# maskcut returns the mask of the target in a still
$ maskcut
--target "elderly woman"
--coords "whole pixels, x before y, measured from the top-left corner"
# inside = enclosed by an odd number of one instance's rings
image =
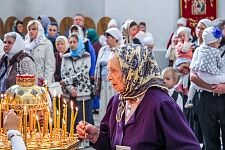
[[[68,53],[63,56],[61,70],[61,75],[63,80],[60,83],[64,86],[64,90],[65,94],[70,99],[75,102],[79,110],[76,122],[77,124],[81,119],[82,121],[83,111],[82,102],[85,101],[86,120],[89,122],[94,123],[92,111],[91,89],[91,86],[89,72],[91,65],[91,58],[89,53],[85,52],[85,47],[82,40],[77,34],[73,33],[68,37],[70,48],[70,53]]]
[[[0,38],[0,56],[1,58],[4,54],[3,47],[4,45],[2,40]]]
[[[28,34],[27,34],[25,39],[26,49],[31,55],[34,60],[37,69],[38,83],[40,85],[42,85],[44,80],[47,80],[48,83],[52,83],[54,81],[55,65],[55,57],[54,55],[52,43],[46,38],[44,34],[44,30],[40,22],[35,20],[30,20],[32,21],[29,21],[27,26]]]
[[[129,44],[129,45],[112,49],[113,52],[108,63],[109,71],[108,78],[111,82],[114,88],[119,94],[115,95],[110,101],[108,105],[106,114],[103,119],[100,125],[100,130],[89,123],[80,122],[76,129],[81,139],[88,138],[92,143],[94,148],[101,149],[114,150],[121,147],[134,150],[145,150],[149,149],[154,150],[166,149],[170,150],[174,149],[179,150],[189,149],[194,150],[200,150],[199,144],[187,122],[180,108],[168,94],[164,84],[163,80],[160,76],[160,71],[153,56],[151,51],[147,50],[147,48],[142,46]]]
[[[17,84],[16,83],[16,75],[19,74],[32,74],[36,75],[36,72],[35,65],[32,58],[28,54],[24,52],[25,47],[25,43],[21,36],[18,33],[14,32],[10,32],[6,34],[5,33],[4,40],[4,48],[3,48],[5,53],[2,57],[0,61],[0,93],[5,93],[6,90],[13,85]]]
[[[61,66],[62,58],[65,53],[69,52],[68,47],[69,49],[69,45],[68,40],[65,36],[58,36],[56,39],[55,43],[57,51],[56,53],[55,51],[56,65],[56,70],[54,75],[56,83],[57,82],[58,82],[62,80],[61,75]]]

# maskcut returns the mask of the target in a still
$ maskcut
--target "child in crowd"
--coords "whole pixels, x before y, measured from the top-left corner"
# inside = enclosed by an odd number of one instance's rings
[[[203,32],[203,40],[204,44],[197,48],[195,53],[194,54],[193,61],[190,67],[192,71],[198,75],[200,79],[209,84],[214,84],[225,83],[225,73],[221,71],[222,66],[222,62],[225,61],[224,58],[221,58],[222,51],[218,48],[220,44],[222,36],[222,33],[220,29],[213,27],[207,27]],[[191,84],[188,95],[188,100],[185,105],[185,108],[190,108],[193,106],[192,101],[196,91],[196,89],[201,89],[192,83]]]
[[[180,93],[175,90],[175,86],[176,86],[179,80],[179,74],[177,70],[171,67],[169,67],[165,68],[162,72],[162,75],[167,87],[169,90],[169,94],[176,102],[181,108],[183,111],[183,100]]]
[[[173,34],[171,41],[171,44],[167,50],[165,57],[169,60],[169,67],[172,67],[175,61],[177,56],[176,55],[176,46],[178,42],[178,38],[176,34]]]
[[[177,88],[176,86],[177,91],[178,91],[184,95],[188,95],[188,91],[189,73],[189,67],[191,62],[192,56],[192,44],[190,41],[192,38],[191,33],[191,29],[187,27],[181,27],[177,30],[178,42],[176,46],[176,52],[177,58],[175,62],[175,67],[181,75],[181,77],[179,81]]]

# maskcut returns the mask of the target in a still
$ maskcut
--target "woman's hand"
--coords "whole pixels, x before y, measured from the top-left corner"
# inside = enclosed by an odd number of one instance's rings
[[[224,94],[225,92],[225,84],[219,84],[212,86],[212,92],[215,93],[220,94]]]
[[[72,97],[76,97],[77,95],[77,90],[76,92],[75,88],[73,88],[70,90],[70,94]]]
[[[59,82],[61,86],[66,86],[66,82],[63,80],[62,80]]]
[[[86,126],[83,121],[80,121],[76,127],[77,130],[76,131],[78,135],[79,138],[82,139],[89,139],[92,143],[96,143],[97,140],[99,136],[99,131],[94,125],[87,123],[86,122]]]
[[[16,114],[12,108],[11,111],[10,109],[8,113],[5,117],[4,122],[4,129],[5,127],[7,131],[10,130],[17,130],[18,122],[19,124],[19,119],[17,115]]]

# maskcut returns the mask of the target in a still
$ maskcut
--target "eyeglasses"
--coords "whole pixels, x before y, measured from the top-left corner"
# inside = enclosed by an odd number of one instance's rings
[[[10,45],[15,43],[11,42],[13,41],[4,41],[4,44],[10,44]]]

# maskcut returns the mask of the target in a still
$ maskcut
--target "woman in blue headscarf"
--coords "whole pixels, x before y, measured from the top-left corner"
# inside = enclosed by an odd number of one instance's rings
[[[68,38],[70,47],[70,52],[65,54],[64,55],[62,59],[61,71],[62,81],[60,82],[63,86],[63,88],[65,96],[75,103],[78,108],[79,109],[78,114],[76,121],[76,123],[82,120],[83,113],[82,108],[83,110],[82,104],[83,100],[85,101],[86,121],[90,121],[90,122],[94,123],[92,111],[91,89],[91,85],[89,73],[91,66],[91,58],[89,53],[85,51],[85,47],[81,38],[76,33],[72,33]]]

